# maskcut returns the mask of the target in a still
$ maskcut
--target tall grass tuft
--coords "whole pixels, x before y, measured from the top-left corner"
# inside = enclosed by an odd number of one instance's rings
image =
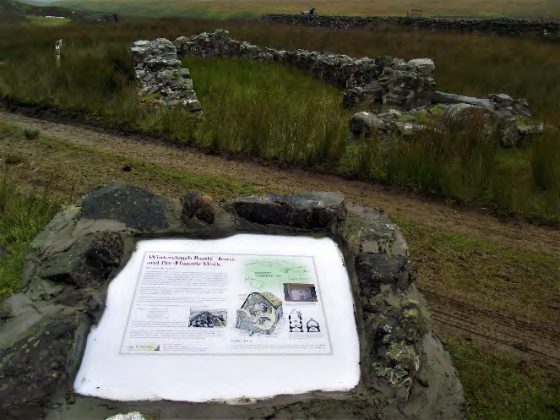
[[[398,144],[395,148],[391,148],[386,158],[386,176],[388,181],[401,185],[405,185],[421,191],[427,191],[438,195],[447,196],[467,202],[486,196],[492,179],[496,174],[496,157],[498,150],[496,134],[488,130],[482,117],[472,116],[460,121],[448,121],[437,132],[425,130]]]
[[[536,141],[532,152],[531,163],[533,178],[537,187],[545,191],[555,192],[560,194],[560,132],[551,130]]]
[[[195,136],[202,145],[214,150],[226,150],[295,164],[312,166],[325,165],[337,160],[343,149],[347,134],[345,113],[340,110],[341,93],[335,89],[309,77],[298,70],[279,64],[268,64],[236,59],[211,59],[189,58],[186,63],[191,70],[198,96],[201,101],[205,118],[198,128]]]

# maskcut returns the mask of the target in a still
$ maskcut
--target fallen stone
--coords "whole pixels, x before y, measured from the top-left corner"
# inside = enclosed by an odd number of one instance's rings
[[[367,137],[378,134],[386,134],[388,130],[388,125],[376,115],[372,113],[363,111],[354,114],[350,120],[349,125],[350,130],[355,138]]]
[[[492,104],[490,100],[485,98],[480,98],[461,95],[443,92],[439,91],[434,91],[432,98],[432,102],[435,104],[466,104],[483,108],[489,109],[493,108]]]

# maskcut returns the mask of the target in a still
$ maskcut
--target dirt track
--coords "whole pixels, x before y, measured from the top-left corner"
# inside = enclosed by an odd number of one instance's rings
[[[504,222],[491,215],[479,210],[451,206],[413,194],[404,193],[388,188],[298,169],[281,169],[272,164],[264,165],[248,160],[230,160],[222,157],[208,155],[192,149],[180,149],[172,145],[149,142],[137,136],[121,136],[89,128],[40,120],[0,111],[0,121],[21,127],[40,129],[42,136],[49,137],[63,143],[76,144],[121,157],[156,164],[176,170],[196,174],[206,174],[258,185],[275,192],[290,192],[316,190],[342,191],[349,200],[384,209],[390,216],[403,218],[410,222],[493,241],[525,251],[531,251],[560,257],[560,229],[538,226],[522,222]],[[462,337],[475,341],[500,353],[504,352],[516,354],[540,364],[552,364],[560,369],[560,326],[552,319],[542,319],[520,316],[516,311],[509,311],[507,305],[488,306],[483,300],[447,289],[420,278],[418,284],[430,305],[436,330],[442,334]],[[44,158],[30,141],[22,146],[0,142],[0,152],[15,150],[18,146],[37,159]],[[560,290],[560,282],[550,293],[557,298]],[[560,304],[552,309],[560,313]],[[151,187],[148,179],[146,186]],[[560,281],[560,273],[556,280]]]

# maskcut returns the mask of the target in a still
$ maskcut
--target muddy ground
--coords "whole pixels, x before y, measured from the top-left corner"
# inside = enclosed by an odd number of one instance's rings
[[[16,128],[31,128],[40,130],[41,136],[36,140],[25,140],[22,136],[0,135],[0,157],[12,156],[8,171],[24,186],[47,185],[50,193],[69,201],[75,200],[87,189],[100,183],[116,180],[139,184],[164,195],[176,196],[193,186],[210,192],[216,198],[229,197],[240,193],[267,192],[289,193],[314,190],[343,192],[348,200],[384,209],[391,218],[406,225],[405,232],[422,232],[423,238],[413,243],[413,257],[418,263],[418,286],[428,301],[433,317],[435,331],[442,337],[453,336],[471,341],[501,356],[510,354],[534,364],[560,372],[560,326],[557,321],[560,307],[560,228],[547,226],[540,226],[520,220],[506,220],[498,218],[483,209],[466,208],[391,188],[295,168],[282,168],[272,163],[263,163],[248,159],[234,160],[133,135],[125,136],[84,126],[42,120],[0,111],[0,122]],[[498,261],[500,273],[490,276],[495,282],[473,288],[457,287],[457,279],[448,279],[442,266],[449,263],[477,276],[476,260]],[[511,268],[515,274],[508,273],[508,252],[515,256],[528,254],[543,259],[548,278],[547,282],[527,270]],[[479,241],[485,246],[465,256],[446,252],[446,245],[438,242],[441,234],[467,241]],[[512,259],[512,266],[522,264],[517,257]]]

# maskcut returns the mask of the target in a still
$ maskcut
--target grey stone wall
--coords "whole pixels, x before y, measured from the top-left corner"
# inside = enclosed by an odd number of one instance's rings
[[[345,100],[345,105],[354,105],[364,101],[366,97],[375,104],[408,109],[429,104],[435,83],[431,75],[433,68],[429,68],[399,59],[385,56],[373,58],[353,58],[346,55],[298,49],[294,51],[278,50],[232,39],[228,31],[220,29],[212,33],[203,33],[189,37],[178,37],[175,42],[179,56],[228,57],[242,57],[252,59],[285,63],[307,71],[317,78],[341,88],[348,90],[347,94],[352,100]]]
[[[172,42],[164,38],[159,38],[152,41],[139,40],[135,42],[131,48],[134,61],[136,77],[139,83],[138,94],[141,102],[147,105],[181,106],[192,112],[200,111],[201,107],[194,89],[193,81],[187,68],[182,68],[177,55],[177,51]]]
[[[538,20],[503,18],[450,17],[436,17],[380,16],[363,17],[347,16],[329,16],[302,14],[295,15],[289,14],[269,14],[262,17],[264,23],[279,24],[288,24],[317,27],[325,27],[335,29],[348,29],[367,26],[392,25],[431,29],[467,32],[480,32],[507,35],[532,34],[540,35],[547,34],[560,34],[560,22],[552,20]]]

